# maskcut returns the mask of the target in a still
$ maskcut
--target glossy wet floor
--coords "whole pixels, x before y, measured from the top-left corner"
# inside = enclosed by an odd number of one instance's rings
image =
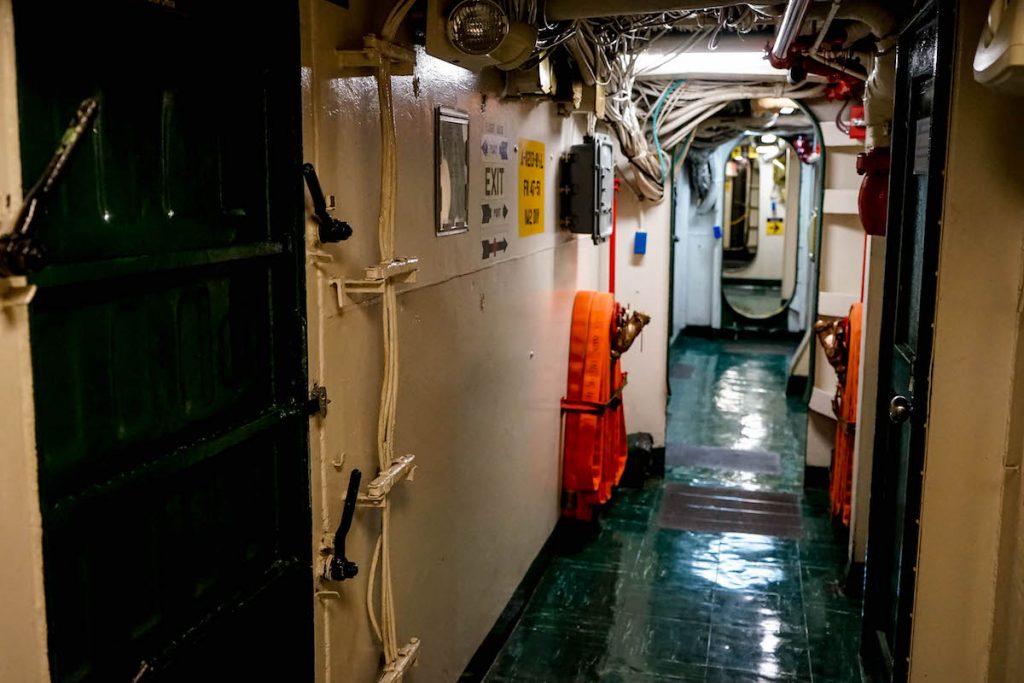
[[[604,513],[599,532],[553,559],[485,680],[496,682],[689,681],[710,683],[768,681],[858,682],[859,603],[842,592],[846,540],[828,522],[826,492],[802,489],[805,412],[800,400],[785,398],[788,345],[686,338],[672,347],[668,443],[779,453],[778,471],[762,472],[688,464],[669,468],[664,482],[653,482],[644,490],[620,491]],[[793,538],[726,531],[714,533],[660,528],[657,516],[668,485],[796,494],[802,517],[802,536]]]
[[[760,317],[773,315],[786,305],[781,290],[781,282],[777,285],[766,285],[734,282],[722,284],[723,294],[730,306],[739,311],[751,316]]]

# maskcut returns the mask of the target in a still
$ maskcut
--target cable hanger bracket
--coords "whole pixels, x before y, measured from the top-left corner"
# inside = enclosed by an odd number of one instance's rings
[[[420,645],[420,640],[414,637],[405,645],[399,649],[396,659],[384,669],[377,683],[393,683],[401,680],[415,664],[419,653]]]
[[[344,69],[357,68],[380,68],[390,62],[392,75],[401,76],[413,75],[416,59],[416,53],[410,49],[371,34],[363,36],[363,48],[356,50],[336,50],[339,67]]]
[[[395,459],[390,466],[369,483],[366,493],[358,496],[356,504],[361,507],[384,508],[387,504],[388,496],[396,484],[404,480],[413,481],[415,476],[415,455],[408,454]]]
[[[416,282],[419,268],[419,258],[396,258],[388,261],[364,268],[364,277],[359,279],[337,278],[332,278],[328,280],[330,286],[335,287],[336,291],[338,308],[343,309],[346,298],[356,296],[366,296],[383,293],[386,284],[390,281],[403,284],[411,284]]]

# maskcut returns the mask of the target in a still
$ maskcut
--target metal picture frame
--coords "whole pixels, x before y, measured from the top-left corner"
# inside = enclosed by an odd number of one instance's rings
[[[469,113],[461,110],[438,106],[435,115],[435,230],[437,237],[465,233],[469,229]]]

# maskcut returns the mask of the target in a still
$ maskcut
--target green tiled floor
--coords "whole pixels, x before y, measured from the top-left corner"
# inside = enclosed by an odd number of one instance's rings
[[[858,682],[859,603],[842,593],[845,540],[836,536],[826,516],[827,494],[802,490],[805,411],[800,402],[784,395],[788,347],[760,342],[725,342],[688,338],[672,349],[672,363],[690,367],[673,375],[668,442],[779,452],[782,472],[770,475],[690,467],[672,468],[665,481],[699,485],[801,493],[805,532],[800,541],[737,533],[702,533],[659,529],[656,522],[663,483],[653,482],[643,491],[621,491],[603,513],[600,530],[554,558],[486,679],[495,682],[614,682],[697,681],[707,683],[771,681]]]

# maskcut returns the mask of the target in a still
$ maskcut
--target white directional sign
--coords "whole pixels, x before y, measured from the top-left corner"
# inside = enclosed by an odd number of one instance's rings
[[[509,226],[515,221],[515,166],[517,158],[515,145],[502,124],[490,123],[481,138],[479,146],[482,163],[482,193],[477,204],[475,217],[481,226],[481,252],[483,261],[507,255],[510,244],[507,233]]]

